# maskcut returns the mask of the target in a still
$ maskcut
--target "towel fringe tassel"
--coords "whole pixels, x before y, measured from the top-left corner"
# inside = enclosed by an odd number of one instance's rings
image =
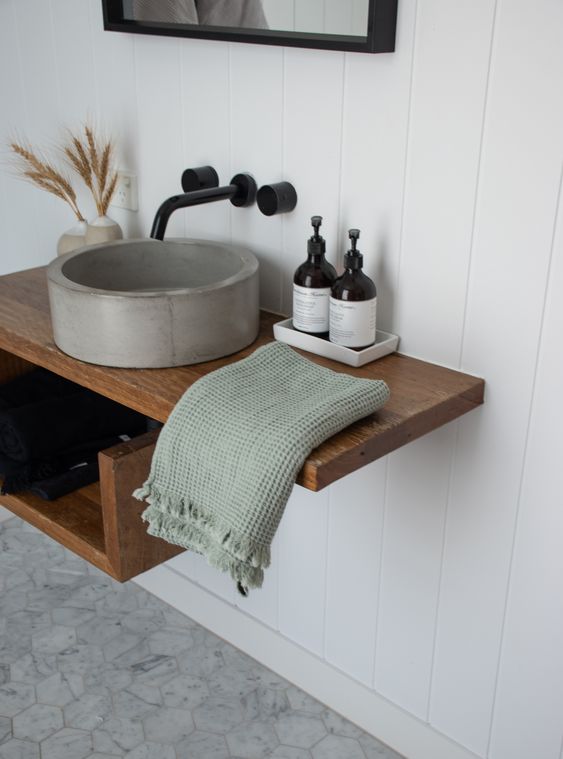
[[[221,523],[204,509],[169,493],[159,493],[150,482],[133,492],[135,499],[148,501],[149,505],[142,515],[143,520],[149,523],[148,533],[172,543],[204,555],[209,564],[222,571],[229,572],[234,581],[247,588],[257,588],[263,584],[263,569],[270,565],[271,555],[269,546],[260,543],[236,532],[228,525]]]

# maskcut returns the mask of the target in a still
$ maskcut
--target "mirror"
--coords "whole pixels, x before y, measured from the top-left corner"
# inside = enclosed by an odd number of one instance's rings
[[[104,29],[112,31],[200,38],[373,53],[394,51],[398,0],[102,0],[104,16]]]

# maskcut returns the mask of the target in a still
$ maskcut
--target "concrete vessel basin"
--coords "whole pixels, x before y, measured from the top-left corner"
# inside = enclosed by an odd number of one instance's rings
[[[161,368],[204,362],[237,352],[255,340],[259,327],[258,261],[250,251],[235,246],[198,240],[166,240],[140,239],[114,241],[110,243],[81,248],[52,261],[47,270],[49,296],[55,344],[64,352],[86,362],[108,366],[132,368]]]

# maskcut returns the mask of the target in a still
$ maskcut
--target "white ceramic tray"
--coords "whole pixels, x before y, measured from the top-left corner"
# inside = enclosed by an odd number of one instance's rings
[[[356,350],[335,344],[321,338],[295,330],[291,318],[274,324],[274,336],[277,340],[307,351],[356,367],[362,366],[395,351],[398,345],[399,336],[377,330],[376,341],[373,345],[361,350]]]

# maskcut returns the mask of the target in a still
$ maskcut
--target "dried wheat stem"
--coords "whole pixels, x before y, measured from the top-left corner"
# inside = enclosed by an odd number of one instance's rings
[[[69,204],[79,221],[85,220],[78,207],[75,193],[69,180],[51,164],[37,156],[30,147],[26,147],[16,142],[11,142],[10,146],[16,157],[16,167],[21,176],[36,186],[60,198]]]
[[[69,131],[70,143],[63,147],[63,152],[71,168],[79,174],[92,194],[98,215],[102,216],[106,215],[117,184],[117,173],[111,169],[113,158],[114,146],[111,140],[101,143],[96,137],[92,128],[86,124],[83,139]]]
[[[93,172],[96,177],[99,175],[99,161],[98,150],[95,137],[93,131],[87,124],[84,128],[88,145],[90,162]]]
[[[117,172],[114,172],[111,178],[103,196],[102,201],[102,215],[106,215],[108,209],[112,198],[114,194],[117,185],[117,181],[118,177]]]

